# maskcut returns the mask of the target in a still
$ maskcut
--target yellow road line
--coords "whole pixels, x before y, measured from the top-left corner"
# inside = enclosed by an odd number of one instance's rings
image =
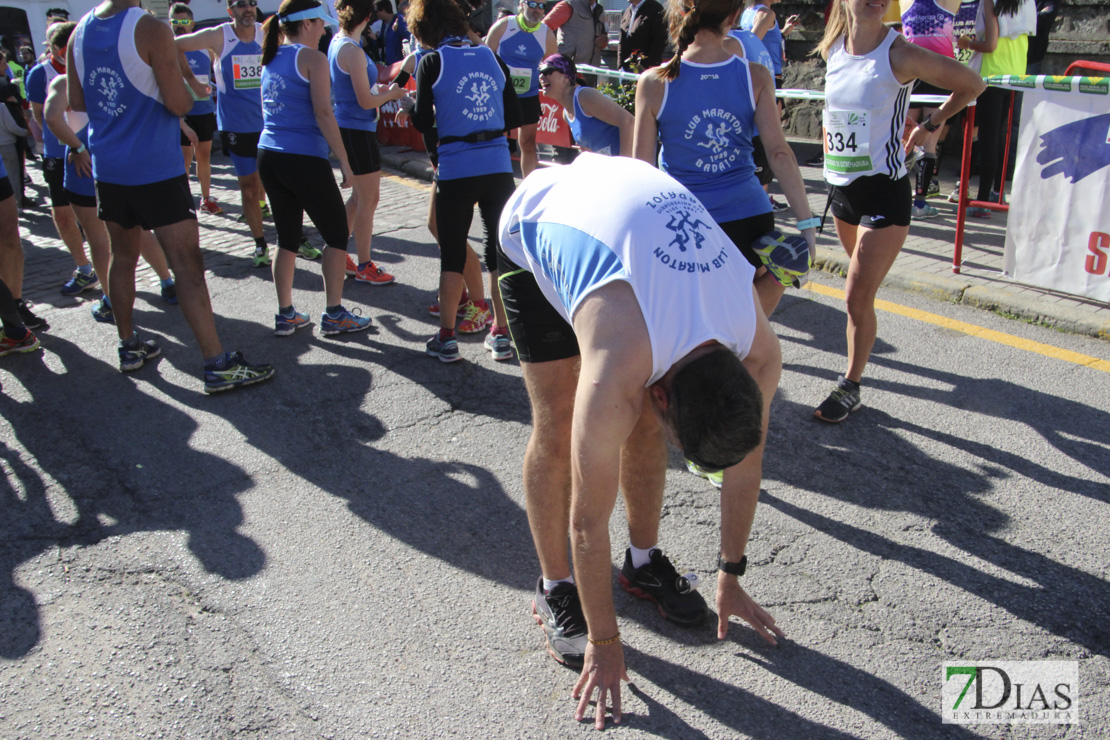
[[[1110,372],[1110,361],[1105,360],[1042,343],[1025,339],[1004,333],[882,300],[876,300],[875,305],[877,309],[981,338],[1007,346],[1099,370],[1105,372]],[[804,288],[818,294],[843,300],[846,296],[845,291],[809,281]]]
[[[416,179],[408,177],[383,173],[383,178],[402,185],[415,189],[430,191],[432,186]]]

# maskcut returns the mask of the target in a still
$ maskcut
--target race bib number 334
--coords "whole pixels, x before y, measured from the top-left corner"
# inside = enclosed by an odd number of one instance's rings
[[[235,89],[253,89],[260,88],[262,69],[260,53],[253,55],[232,55],[233,85]]]
[[[867,112],[844,111],[830,111],[826,109],[823,114],[824,132],[825,164],[826,170],[842,173],[869,172],[873,167],[869,149],[869,120]]]

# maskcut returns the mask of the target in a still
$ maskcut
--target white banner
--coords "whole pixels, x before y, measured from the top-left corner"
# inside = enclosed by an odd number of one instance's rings
[[[1024,92],[1017,158],[1005,246],[1004,273],[1015,280],[1110,303],[1110,95],[1035,89]]]

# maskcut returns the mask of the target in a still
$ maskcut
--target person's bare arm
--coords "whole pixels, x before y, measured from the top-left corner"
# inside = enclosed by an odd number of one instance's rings
[[[82,148],[82,143],[77,135],[68,124],[65,117],[65,113],[69,103],[67,92],[68,77],[57,76],[48,86],[46,102],[44,108],[44,117],[46,124],[57,139],[70,149],[70,156],[78,173],[83,176],[91,176],[92,172],[91,161],[91,156],[87,150],[80,152],[76,151]]]
[[[654,166],[656,165],[657,137],[657,122],[656,118],[666,84],[658,75],[658,71],[649,71],[641,75],[637,83],[634,129],[633,156]]]
[[[812,214],[806,195],[804,182],[797,164],[796,158],[783,133],[775,95],[774,83],[770,72],[762,65],[750,64],[749,68],[756,100],[755,121],[767,159],[797,220],[801,221],[811,218]],[[816,232],[811,228],[801,232],[809,246],[812,259],[816,260]]]
[[[781,348],[753,290],[753,301],[757,319],[756,333],[751,349],[742,362],[758,385],[763,396],[762,441],[742,462],[725,470],[721,493],[721,557],[728,562],[739,562],[744,555],[756,511],[762,476],[762,459],[766,441],[771,404],[781,373]],[[774,636],[785,637],[771,616],[750,598],[740,585],[737,576],[719,571],[716,598],[718,618],[718,638],[723,639],[727,633],[730,616],[735,615],[745,619],[768,643],[777,644]]]
[[[985,90],[986,84],[978,74],[965,65],[951,59],[898,39],[890,51],[891,68],[897,78],[904,83],[914,79],[920,79],[927,83],[953,92],[941,106],[928,117],[921,120],[908,137],[906,145],[907,153],[931,134],[923,127],[927,120],[938,127],[965,107]]]
[[[757,36],[762,40],[768,31],[773,28],[776,20],[776,16],[774,12],[765,6],[756,11],[752,31]]]
[[[514,16],[506,16],[495,23],[490,29],[484,41],[485,45],[496,53],[498,52],[500,39],[506,30],[508,21],[514,19]]]
[[[559,53],[556,35],[550,27],[545,26],[546,30],[545,51],[544,58]]]
[[[67,63],[67,93],[69,101],[69,107],[76,111],[85,112],[86,108],[83,90],[74,59],[73,44],[71,43],[67,49],[66,53]]]
[[[585,113],[606,123],[617,127],[620,133],[620,156],[633,156],[633,149],[635,120],[630,113],[604,94],[592,88],[585,88],[579,95],[579,103]]]
[[[205,90],[205,85],[196,79],[188,63],[184,51],[207,50],[212,59],[219,58],[223,51],[224,40],[222,27],[217,26],[174,38],[174,43],[178,52],[178,62],[183,79],[199,98],[203,98],[211,94],[211,87]]]
[[[142,15],[135,26],[135,43],[139,57],[151,67],[157,85],[164,105],[175,116],[185,115],[191,108],[194,101],[184,81],[172,32],[166,24],[149,15]]]
[[[339,161],[343,178],[340,187],[350,187],[353,183],[353,176],[331,104],[330,72],[327,59],[323,53],[313,49],[304,48],[298,53],[297,62],[298,68],[310,84],[310,93],[316,122],[329,147]]]
[[[356,97],[359,106],[367,110],[377,108],[384,104],[405,96],[405,90],[395,84],[391,84],[378,94],[373,93],[373,83],[369,77],[365,53],[358,47],[352,44],[344,44],[339,53],[338,60],[339,66],[349,74]],[[402,65],[402,70],[407,60]]]
[[[612,596],[609,522],[618,491],[621,448],[639,420],[645,401],[645,385],[652,373],[652,360],[649,336],[636,298],[628,283],[614,282],[599,289],[584,299],[573,319],[582,359],[575,400],[571,439],[571,530],[575,578],[591,641],[608,641],[619,633]],[[595,727],[604,728],[607,695],[611,699],[614,722],[620,722],[621,679],[627,679],[620,640],[603,645],[587,644],[583,670],[572,695],[580,700],[575,715],[579,721],[584,717],[595,688],[598,691]]]

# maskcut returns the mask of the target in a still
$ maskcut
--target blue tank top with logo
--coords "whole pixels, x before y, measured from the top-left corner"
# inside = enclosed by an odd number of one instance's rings
[[[69,158],[70,149],[66,147],[65,163],[63,185],[64,189],[87,197],[95,197],[95,180],[91,177],[83,177],[77,171],[73,161]],[[75,133],[81,142],[87,147],[89,143],[88,128],[87,124]],[[67,115],[73,116],[73,112]]]
[[[185,51],[185,56],[192,72],[199,82],[209,85],[214,86],[211,59],[207,50]],[[195,98],[194,103],[187,115],[192,116],[198,116],[210,114],[215,112],[215,105],[213,99],[209,96],[204,98]]]
[[[519,98],[533,97],[539,94],[538,66],[544,57],[547,26],[542,23],[533,31],[523,29],[517,16],[508,22],[507,28],[498,45],[498,54],[509,68],[513,85]]]
[[[92,11],[80,21],[71,39],[77,75],[81,81],[89,120],[89,144],[94,178],[101,182],[130,186],[149,184],[184,175],[184,165],[181,153],[179,118],[171,114],[163,103],[152,69],[139,57],[135,43],[135,26],[147,12],[138,7],[132,7],[105,19],[97,18]]]
[[[493,52],[487,46],[458,46],[444,45],[437,50],[441,60],[441,73],[432,86],[438,134],[440,141],[438,148],[438,180],[445,180],[499,173],[512,173],[512,167],[506,138],[499,136],[483,142],[454,141],[443,143],[444,138],[504,130],[503,96],[507,80]]]
[[[770,202],[756,178],[752,144],[755,104],[747,60],[733,57],[727,61],[713,64],[698,64],[682,60],[678,78],[667,82],[663,104],[657,116],[661,169],[683,184],[701,200],[717,222],[722,223],[770,212]]]
[[[620,154],[620,132],[619,128],[587,114],[583,110],[580,104],[579,97],[584,88],[576,87],[573,101],[574,115],[574,121],[567,120],[572,135],[576,143],[581,147],[589,151],[610,156],[616,156]]]
[[[764,46],[770,55],[773,65],[772,70],[775,76],[780,76],[783,71],[783,36],[776,17],[773,27],[769,29],[761,40]],[[767,7],[762,5],[758,5],[744,9],[740,21],[740,26],[742,30],[752,31],[755,23],[755,17],[758,11]]]
[[[372,89],[376,83],[378,71],[376,66],[355,42],[351,39],[335,36],[329,44],[328,53],[330,76],[332,87],[333,107],[336,120],[340,127],[375,132],[377,125],[377,109],[364,109],[358,102],[351,75],[340,68],[338,62],[338,54],[344,45],[350,45],[357,49],[366,63],[368,76]]]
[[[247,42],[240,41],[232,29],[232,24],[223,24],[224,38],[223,52],[216,65],[217,99],[216,110],[219,130],[228,132],[247,133],[262,131],[263,119],[261,104],[262,47],[260,43],[263,34],[261,25],[256,23],[254,40]]]
[[[310,82],[301,75],[297,65],[297,59],[301,50],[308,47],[298,44],[280,46],[273,60],[263,68],[261,82],[264,124],[258,145],[259,149],[328,158],[329,148],[317,124],[311,98]]]

